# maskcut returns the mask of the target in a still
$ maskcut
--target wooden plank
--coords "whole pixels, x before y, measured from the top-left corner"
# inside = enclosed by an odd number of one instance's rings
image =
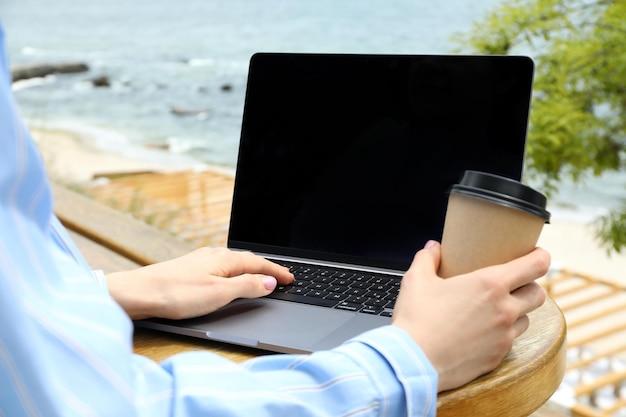
[[[613,290],[606,289],[606,292],[597,294],[583,299],[578,300],[574,302],[563,302],[559,305],[564,312],[582,307],[601,300],[611,297],[615,294],[615,291]]]
[[[605,374],[591,382],[579,385],[573,389],[576,397],[583,395],[590,394],[599,389],[605,386],[616,386],[620,384],[626,380],[626,370],[622,371],[616,371]]]
[[[626,399],[624,398],[619,398],[613,405],[608,407],[603,410],[603,412],[602,416],[610,417],[615,415],[614,412],[616,411],[623,410],[626,406]]]
[[[571,328],[589,323],[603,318],[626,310],[626,305],[616,305],[616,306],[605,308],[596,312],[590,313],[583,317],[579,318],[576,320],[568,320],[568,327]]]
[[[599,352],[592,355],[583,359],[579,359],[575,361],[572,358],[571,363],[568,364],[566,372],[574,369],[583,368],[589,366],[593,363],[612,356],[622,352],[626,350],[626,343],[621,343]]]
[[[180,173],[159,173],[149,174],[128,178],[128,177],[113,179],[107,184],[95,186],[91,188],[97,193],[107,193],[109,189],[113,189],[116,187],[124,188],[127,190],[138,190],[143,194],[154,196],[167,195],[176,195],[178,199],[187,199],[190,193],[197,191],[204,193],[208,190],[214,191],[219,187],[226,189],[232,189],[234,185],[234,178],[219,174],[207,173],[193,173],[184,172]]]
[[[117,253],[73,231],[68,232],[92,269],[97,270],[102,270],[106,275],[107,273],[137,269],[140,265]]]
[[[553,290],[550,292],[550,296],[556,298],[575,293],[594,287],[594,283],[585,281],[580,283],[577,285],[564,290],[558,291]]]
[[[596,277],[589,274],[573,271],[565,268],[560,272],[564,275],[568,276],[569,278],[574,277],[578,277],[597,284],[601,284],[612,287],[612,288],[617,289],[626,290],[626,286],[620,283],[600,277]]]
[[[568,348],[584,346],[594,341],[610,336],[626,329],[626,323],[618,323],[607,328],[603,328],[601,331],[591,332],[577,339],[568,341]]]
[[[129,214],[119,212],[76,192],[56,184],[51,185],[55,196],[55,204],[54,211],[66,228],[83,236],[140,265],[145,265],[167,260],[181,256],[193,250],[195,246],[179,240],[172,235],[133,218]]]
[[[572,413],[574,417],[600,417],[604,415],[602,414],[591,407],[587,405],[578,403],[572,407]]]

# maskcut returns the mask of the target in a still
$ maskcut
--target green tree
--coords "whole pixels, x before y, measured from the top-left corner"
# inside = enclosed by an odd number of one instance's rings
[[[554,191],[560,181],[566,178],[579,182],[588,176],[625,169],[626,162],[626,0],[509,0],[502,3],[473,26],[469,33],[457,35],[456,40],[466,51],[483,54],[527,54],[532,56],[536,65],[533,99],[529,126],[527,156],[527,175],[539,181],[547,192]],[[626,247],[626,206],[598,220],[597,224],[597,236],[609,251],[619,252]]]

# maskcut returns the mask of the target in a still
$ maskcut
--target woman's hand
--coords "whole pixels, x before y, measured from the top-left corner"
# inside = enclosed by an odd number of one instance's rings
[[[223,248],[201,248],[181,257],[129,271],[107,274],[107,280],[110,293],[133,320],[154,317],[177,319],[196,317],[210,313],[238,298],[254,298],[267,295],[273,291],[277,284],[287,284],[293,281],[293,276],[288,269],[248,252],[236,252]]]
[[[515,338],[525,332],[529,325],[528,313],[543,305],[546,296],[541,287],[534,281],[546,274],[550,263],[548,252],[538,248],[529,254],[505,264],[489,267],[456,277],[444,279],[437,276],[441,255],[440,245],[431,241],[424,250],[418,252],[402,283],[399,297],[394,310],[393,324],[406,330],[421,347],[439,374],[439,391],[458,387],[495,368],[509,351]]]

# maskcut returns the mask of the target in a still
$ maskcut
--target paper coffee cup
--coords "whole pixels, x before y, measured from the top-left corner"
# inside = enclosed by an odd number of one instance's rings
[[[466,171],[460,183],[453,186],[450,191],[442,239],[442,261],[438,272],[440,276],[446,278],[469,272],[488,266],[504,263],[526,254],[534,249],[544,224],[549,223],[550,214],[546,209],[547,198],[541,193],[515,180],[491,174],[475,171]]]

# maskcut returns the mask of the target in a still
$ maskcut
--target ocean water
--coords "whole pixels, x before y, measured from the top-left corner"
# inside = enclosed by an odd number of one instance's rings
[[[450,0],[442,2],[414,0],[187,0],[183,2],[175,0],[1,0],[0,15],[5,28],[10,61],[14,65],[33,63],[80,61],[89,64],[89,73],[46,77],[17,83],[13,92],[23,114],[33,125],[74,130],[91,135],[100,147],[133,157],[161,158],[163,163],[203,163],[231,167],[235,164],[245,90],[248,60],[257,51],[399,53],[448,53],[458,46],[451,41],[451,35],[468,31],[498,0]],[[553,198],[553,210],[582,219],[592,218],[621,203],[626,175],[618,174],[588,181],[582,188],[565,183],[560,194]],[[112,82],[110,88],[95,88],[89,80],[104,75]],[[192,115],[175,115],[172,108],[191,110]],[[168,149],[162,152],[145,152],[146,146]]]

